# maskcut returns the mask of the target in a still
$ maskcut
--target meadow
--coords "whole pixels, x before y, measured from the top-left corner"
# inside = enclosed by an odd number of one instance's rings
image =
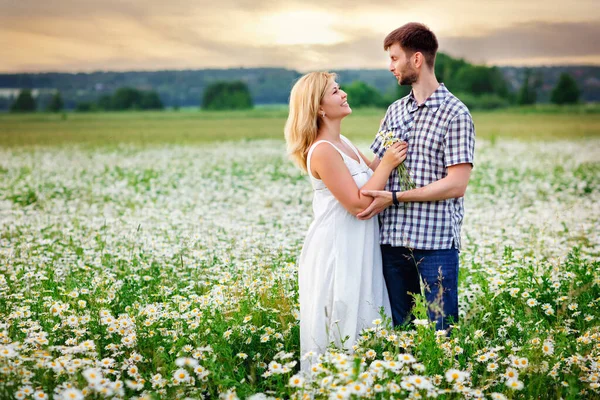
[[[275,398],[410,398],[565,399],[600,398],[600,112],[521,109],[473,114],[477,131],[476,162],[465,200],[459,291],[461,320],[449,337],[439,336],[427,321],[422,303],[415,310],[417,325],[394,330],[383,317],[353,345],[356,357],[334,348],[315,359],[311,375],[299,375],[299,319],[296,260],[312,216],[309,180],[286,158],[282,133],[286,110],[266,109],[247,112],[212,113],[192,111],[145,113],[0,115],[0,398],[120,399]],[[382,115],[382,110],[359,110],[343,122],[344,133],[366,152]]]
[[[156,145],[173,144],[177,145],[200,144],[243,139],[282,139],[282,132],[287,116],[286,107],[264,107],[249,111],[219,112],[189,110],[158,112],[69,113],[65,114],[38,113],[26,115],[0,114],[0,146],[7,147],[58,145],[64,146],[81,145],[89,147],[103,147],[121,144],[144,145]],[[529,140],[593,138],[600,136],[600,106],[592,105],[559,108],[548,106],[542,106],[473,113],[478,138],[492,139],[501,138]],[[344,123],[344,133],[355,140],[371,141],[384,113],[382,109],[362,109],[354,112],[351,118]]]

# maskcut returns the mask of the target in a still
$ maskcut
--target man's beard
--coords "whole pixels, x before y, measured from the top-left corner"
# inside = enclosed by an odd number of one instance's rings
[[[416,70],[412,69],[408,63],[405,70],[405,71],[401,73],[401,77],[399,81],[399,84],[404,86],[407,85],[411,85],[416,82],[417,82],[418,78],[418,74]]]

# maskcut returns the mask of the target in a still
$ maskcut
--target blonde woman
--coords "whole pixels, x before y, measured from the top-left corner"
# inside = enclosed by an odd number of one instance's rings
[[[313,72],[301,77],[291,90],[288,119],[285,128],[285,136],[290,157],[309,175],[314,191],[313,204],[314,219],[308,231],[299,260],[300,326],[302,369],[307,372],[316,354],[325,352],[330,343],[350,350],[361,330],[372,325],[372,321],[379,318],[381,306],[390,315],[389,301],[383,275],[377,218],[359,220],[355,216],[370,205],[372,198],[361,194],[360,190],[382,190],[387,182],[390,172],[406,159],[406,145],[398,143],[389,148],[381,160],[377,158],[371,163],[341,132],[341,120],[352,112],[345,92],[337,85],[335,73]]]

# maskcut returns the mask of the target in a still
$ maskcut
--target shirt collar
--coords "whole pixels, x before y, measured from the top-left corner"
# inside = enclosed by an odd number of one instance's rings
[[[421,106],[422,107],[426,107],[430,109],[434,112],[440,107],[449,93],[448,90],[442,82],[437,89],[429,96]],[[412,90],[410,91],[407,107],[409,112],[413,112],[420,108],[415,98]]]

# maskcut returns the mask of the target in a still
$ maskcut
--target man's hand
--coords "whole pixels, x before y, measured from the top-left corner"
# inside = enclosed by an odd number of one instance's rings
[[[392,193],[387,191],[369,190],[364,190],[360,192],[367,196],[373,197],[374,199],[369,206],[364,210],[361,213],[357,214],[357,218],[361,220],[365,220],[369,219],[378,214],[382,211],[388,207],[393,203],[392,198]]]

